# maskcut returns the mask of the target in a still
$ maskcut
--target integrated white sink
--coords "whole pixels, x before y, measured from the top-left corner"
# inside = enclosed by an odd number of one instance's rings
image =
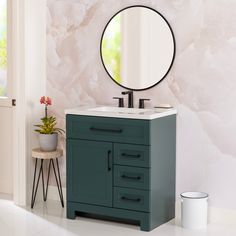
[[[173,108],[151,108],[147,109],[129,108],[125,108],[105,106],[101,106],[97,107],[78,107],[73,109],[69,109],[65,110],[65,113],[68,114],[81,115],[94,116],[109,117],[120,118],[137,119],[141,119],[150,120],[166,116],[173,115],[177,113],[177,110]]]
[[[143,114],[144,112],[148,112],[152,110],[150,109],[145,109],[129,108],[118,107],[114,107],[102,106],[104,107],[99,107],[87,109],[91,111],[106,112],[118,113],[135,114]]]

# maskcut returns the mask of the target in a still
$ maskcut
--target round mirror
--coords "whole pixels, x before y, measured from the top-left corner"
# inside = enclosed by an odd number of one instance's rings
[[[100,47],[101,57],[104,67],[111,78],[119,85],[125,88],[133,90],[144,90],[154,86],[162,81],[168,73],[173,63],[175,52],[175,39],[171,27],[165,18],[159,13],[153,9],[143,6],[131,6],[120,11],[110,19],[105,28],[101,39],[101,43]]]

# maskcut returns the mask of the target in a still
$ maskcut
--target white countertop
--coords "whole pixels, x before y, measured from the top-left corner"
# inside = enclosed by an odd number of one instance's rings
[[[163,117],[172,115],[177,114],[177,110],[174,108],[150,108],[146,109],[128,108],[123,108],[104,106],[90,107],[86,106],[83,106],[74,108],[70,109],[65,109],[65,114],[79,115],[90,116],[109,117],[118,118],[139,119],[150,120]]]

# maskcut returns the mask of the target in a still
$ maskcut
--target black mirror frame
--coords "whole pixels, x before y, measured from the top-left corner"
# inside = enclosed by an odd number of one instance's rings
[[[105,70],[111,79],[118,85],[123,88],[130,90],[137,91],[141,91],[149,89],[154,87],[164,80],[165,77],[167,76],[171,69],[173,65],[176,53],[176,43],[173,31],[169,23],[161,13],[160,13],[156,10],[150,7],[142,5],[133,5],[124,8],[120,10],[110,18],[103,31],[100,42],[100,55],[103,66]],[[102,43],[103,37],[107,27],[111,21],[116,15],[125,10],[134,7],[142,7],[147,8],[155,12],[163,18],[163,19],[167,24],[171,32],[173,38],[174,50],[172,60],[170,65],[167,71],[163,77],[156,83],[148,87],[140,89],[135,89],[127,87],[124,86],[120,84],[115,80],[113,78],[108,71],[103,60],[102,53]]]

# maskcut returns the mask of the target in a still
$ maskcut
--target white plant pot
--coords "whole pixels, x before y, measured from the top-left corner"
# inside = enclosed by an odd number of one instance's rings
[[[52,134],[39,134],[39,139],[40,149],[43,151],[55,151],[57,149],[58,139],[58,133],[54,133]]]

